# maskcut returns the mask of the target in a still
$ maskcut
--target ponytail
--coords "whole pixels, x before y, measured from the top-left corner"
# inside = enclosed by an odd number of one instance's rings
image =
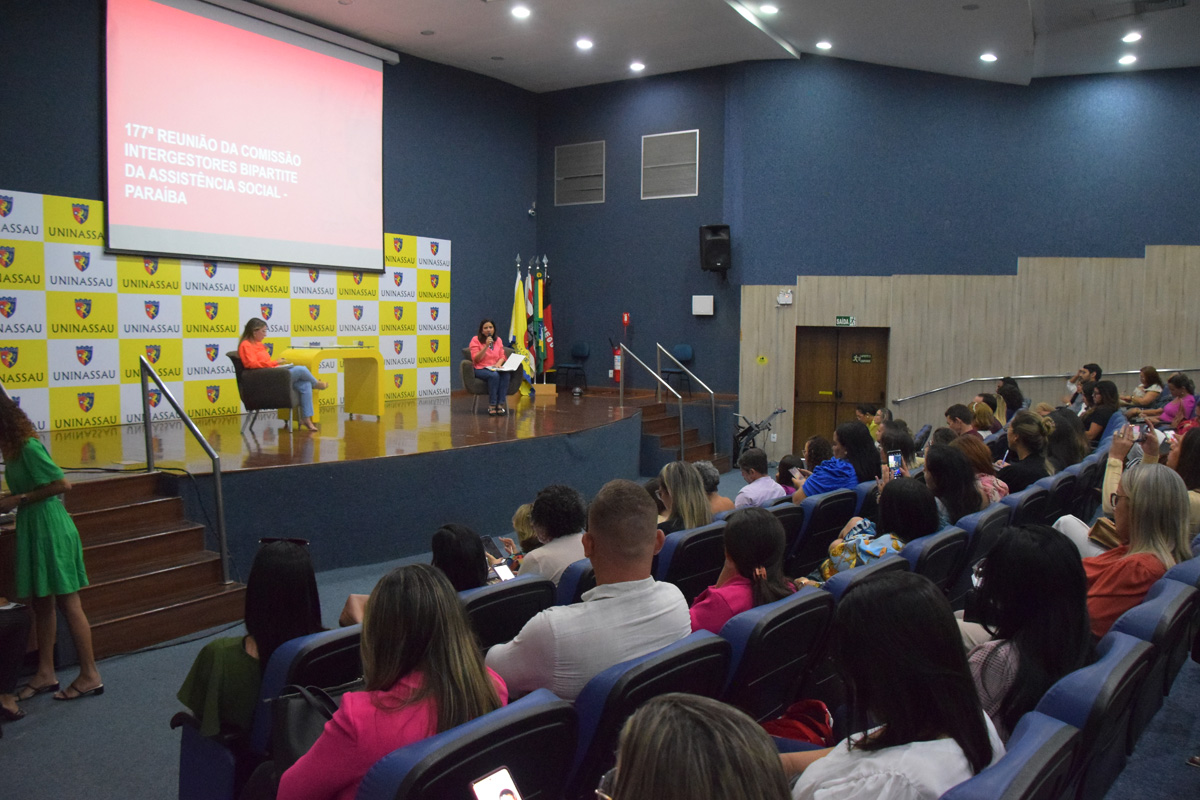
[[[779,600],[795,591],[785,578],[782,571],[785,537],[782,525],[776,517],[765,509],[756,507],[737,510],[728,517],[724,534],[725,551],[740,575],[751,582],[753,603],[755,607]]]

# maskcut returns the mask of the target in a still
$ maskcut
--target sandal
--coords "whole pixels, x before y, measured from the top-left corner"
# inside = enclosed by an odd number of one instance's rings
[[[58,692],[60,688],[60,682],[55,682],[44,686],[36,687],[30,684],[25,685],[19,689],[16,695],[18,701],[26,701],[38,695],[46,693]]]
[[[497,416],[503,416],[507,415],[507,410],[506,406],[500,405],[502,406],[497,406]]]
[[[488,416],[498,416],[500,412],[499,411],[497,406],[488,406]]]
[[[65,689],[54,696],[54,700],[65,701],[71,701],[90,696],[99,696],[103,694],[105,688],[103,683],[85,691],[81,691],[74,682]],[[74,694],[67,694],[74,691]]]
[[[1196,755],[1188,758],[1185,763],[1191,766],[1196,767],[1200,767],[1200,755]]]

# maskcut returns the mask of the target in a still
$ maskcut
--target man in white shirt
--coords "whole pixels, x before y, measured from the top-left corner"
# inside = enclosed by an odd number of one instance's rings
[[[598,587],[584,594],[582,603],[552,607],[534,616],[511,642],[493,646],[486,656],[486,665],[501,675],[513,696],[546,687],[563,699],[574,700],[591,677],[618,663],[649,654],[691,634],[690,614],[682,594],[673,584],[655,581],[651,576],[652,557],[662,548],[664,536],[656,527],[656,506],[643,488],[631,481],[617,480],[604,485],[588,509],[588,528],[582,538],[585,556],[591,559]]]
[[[565,569],[574,562],[585,558],[582,541],[584,528],[587,522],[586,505],[583,496],[570,486],[554,484],[541,489],[532,505],[531,520],[535,535],[544,544],[525,555],[520,565],[520,574],[539,574],[558,584]],[[511,543],[505,542],[506,547]]]
[[[735,508],[739,509],[749,507],[765,507],[786,494],[784,488],[773,478],[769,476],[769,466],[765,452],[758,448],[750,448],[743,452],[737,464],[747,485],[740,490],[734,501]]]
[[[1081,392],[1082,385],[1087,381],[1098,382],[1102,376],[1102,369],[1098,364],[1090,363],[1080,368],[1075,375],[1068,379],[1066,383],[1066,393],[1063,398],[1062,403],[1078,413],[1082,413],[1084,406],[1084,399]]]

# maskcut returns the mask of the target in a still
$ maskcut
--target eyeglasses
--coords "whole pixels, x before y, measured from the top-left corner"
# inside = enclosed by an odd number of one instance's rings
[[[600,800],[614,800],[612,794],[615,783],[615,778],[617,770],[615,767],[604,773],[601,777],[595,792],[596,797]]]
[[[298,538],[274,537],[267,537],[258,539],[258,544],[262,545],[280,542],[285,542],[306,547],[310,544],[309,540]]]
[[[1128,497],[1128,495],[1121,495],[1115,492],[1110,495],[1110,504],[1114,509],[1118,504],[1118,500],[1121,498]]]

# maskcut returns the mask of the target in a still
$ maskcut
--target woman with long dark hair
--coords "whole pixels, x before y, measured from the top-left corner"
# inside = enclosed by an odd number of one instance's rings
[[[1087,586],[1083,567],[1069,538],[1044,524],[1006,529],[976,571],[977,587],[973,606],[980,622],[993,639],[971,649],[968,661],[984,709],[1005,741],[1021,716],[1035,707],[1050,685],[1068,673],[1087,665],[1095,658],[1087,608]]]
[[[440,527],[433,535],[431,541],[432,565],[442,571],[456,591],[463,591],[484,586],[487,582],[489,566],[482,540],[473,530],[464,525],[449,523]]]
[[[1082,461],[1091,451],[1090,445],[1084,433],[1083,425],[1078,415],[1068,410],[1056,410],[1047,415],[1053,426],[1047,438],[1046,457],[1057,473]]]
[[[288,640],[321,631],[320,603],[313,567],[307,545],[293,540],[265,540],[255,556],[246,585],[244,613],[247,636],[220,638],[208,643],[196,657],[176,697],[199,719],[201,735],[214,736],[220,733],[248,734],[253,714],[258,701],[261,678],[275,649]]]
[[[796,800],[826,797],[901,798],[937,798],[949,788],[975,775],[1004,754],[1004,747],[980,705],[955,620],[945,596],[925,577],[907,572],[889,572],[873,576],[852,587],[838,603],[834,624],[835,656],[847,684],[851,735],[833,748],[782,755],[785,772],[801,774],[792,791]]]
[[[925,483],[935,496],[942,527],[955,523],[962,517],[982,510],[988,503],[975,476],[975,472],[965,454],[960,450],[948,445],[935,445],[930,447],[925,460]]]
[[[929,487],[917,480],[905,477],[892,479],[886,470],[879,501],[878,523],[861,517],[853,517],[847,522],[838,538],[829,547],[829,558],[818,567],[821,581],[827,580],[838,572],[875,561],[890,553],[897,553],[910,541],[936,532],[942,527],[935,498]],[[970,439],[977,441],[977,437],[959,437]]]
[[[17,510],[16,533],[15,595],[19,598],[30,598],[35,620],[38,649],[38,670],[17,693],[18,700],[27,700],[38,694],[53,692],[56,700],[70,700],[103,694],[104,688],[95,660],[90,625],[80,602],[79,590],[89,584],[79,532],[59,497],[71,488],[61,469],[52,461],[28,417],[8,395],[0,391],[0,450],[5,466],[5,479],[10,493],[0,498],[0,514]],[[80,673],[66,689],[60,691],[54,667],[54,648],[57,626],[55,604],[66,619],[79,659]]]
[[[792,496],[793,502],[799,505],[806,497],[839,489],[852,489],[860,483],[878,479],[881,473],[879,452],[876,443],[866,425],[859,422],[849,422],[838,425],[833,434],[833,458],[824,461],[807,476],[793,479],[797,490]]]
[[[718,634],[723,625],[736,614],[784,598],[796,590],[784,576],[782,570],[786,534],[779,520],[767,510],[757,506],[737,510],[728,517],[724,531],[725,563],[716,583],[697,596],[691,608],[692,631],[708,630]]]
[[[1151,424],[1163,425],[1170,429],[1176,428],[1181,421],[1194,418],[1196,409],[1195,384],[1186,374],[1177,372],[1171,375],[1167,382],[1167,389],[1172,398],[1162,409],[1146,409],[1142,411],[1142,417]]]
[[[289,370],[293,388],[300,400],[301,416],[300,425],[311,431],[318,430],[311,418],[314,412],[312,389],[323,390],[327,388],[327,383],[317,380],[308,368],[301,365],[291,364],[285,360],[274,360],[263,343],[268,327],[266,322],[258,318],[251,318],[245,325],[238,347],[238,356],[245,369],[285,367]]]
[[[496,366],[503,365],[507,358],[503,342],[496,334],[496,328],[493,320],[485,318],[480,324],[476,335],[470,341],[469,350],[475,377],[487,384],[489,397],[488,416],[502,416],[507,414],[506,400],[512,372],[495,370]]]
[[[1120,413],[1119,404],[1119,394],[1115,383],[1108,380],[1101,380],[1095,384],[1092,397],[1093,405],[1091,410],[1081,418],[1085,429],[1085,435],[1089,441],[1096,442],[1101,438],[1112,415]]]
[[[507,703],[507,688],[499,675],[486,668],[462,604],[443,572],[429,565],[415,564],[393,569],[378,582],[368,601],[361,642],[365,691],[344,694],[341,705],[314,746],[280,777],[279,800],[351,800],[366,773],[378,760],[394,750],[463,724]]]

